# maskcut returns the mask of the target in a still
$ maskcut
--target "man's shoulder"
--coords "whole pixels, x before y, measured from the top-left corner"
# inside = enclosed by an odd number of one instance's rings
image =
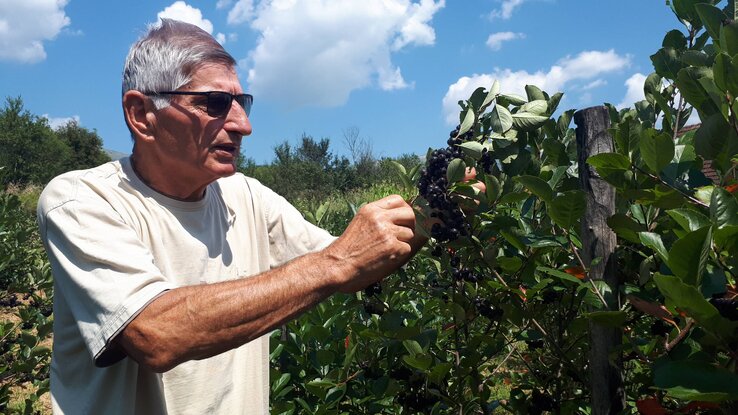
[[[45,214],[57,207],[69,202],[85,198],[92,186],[106,186],[110,179],[116,177],[121,168],[120,161],[112,161],[95,167],[87,169],[70,171],[62,174],[51,180],[44,188],[39,198],[38,209],[38,214]]]

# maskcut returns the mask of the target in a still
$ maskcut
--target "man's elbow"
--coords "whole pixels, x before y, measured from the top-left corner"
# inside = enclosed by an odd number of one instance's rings
[[[163,373],[170,370],[181,363],[173,349],[173,345],[169,344],[156,334],[155,330],[151,330],[144,326],[135,324],[135,321],[130,323],[117,338],[117,342],[129,358],[133,359],[141,366],[155,373]]]

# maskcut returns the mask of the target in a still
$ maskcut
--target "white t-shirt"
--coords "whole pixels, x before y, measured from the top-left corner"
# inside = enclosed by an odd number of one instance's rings
[[[41,195],[38,207],[39,225],[54,275],[54,338],[51,368],[51,394],[54,413],[81,414],[268,414],[268,344],[267,336],[211,358],[186,362],[163,374],[152,373],[109,346],[112,339],[149,303],[166,290],[178,287],[224,281],[258,274],[304,254],[324,248],[335,239],[329,234],[305,221],[300,213],[283,198],[253,179],[237,174],[210,184],[202,201],[182,202],[163,196],[147,186],[135,175],[127,158],[91,169],[66,173],[51,181]]]

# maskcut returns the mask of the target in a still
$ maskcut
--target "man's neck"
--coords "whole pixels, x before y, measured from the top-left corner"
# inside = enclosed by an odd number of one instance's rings
[[[170,181],[165,180],[163,175],[158,176],[146,169],[145,164],[140,162],[140,158],[135,155],[135,148],[133,153],[130,157],[131,166],[133,171],[142,182],[150,188],[163,195],[172,199],[191,202],[200,200],[204,197],[206,186],[200,187],[192,191],[191,186],[186,186],[186,180],[178,181],[182,184],[185,184],[185,186],[176,186]]]

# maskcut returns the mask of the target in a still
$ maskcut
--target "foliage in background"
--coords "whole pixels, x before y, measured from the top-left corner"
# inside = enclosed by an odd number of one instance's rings
[[[22,193],[18,195],[8,192],[0,192],[0,413],[32,413],[46,407],[38,402],[39,398],[49,390],[50,339],[52,326],[52,281],[49,264],[38,234],[35,219],[35,201],[38,196],[38,189]]]
[[[590,267],[600,259],[582,259],[579,221],[587,206],[579,180],[571,109],[552,119],[562,94],[550,95],[534,86],[526,87],[526,98],[500,93],[498,85],[478,90],[462,105],[459,128],[451,133],[448,149],[429,151],[425,171],[400,168],[404,183],[421,180],[421,195],[444,201],[431,210],[422,197],[418,203],[433,220],[444,222],[428,232],[437,238],[401,272],[383,281],[380,290],[371,289],[353,296],[335,296],[273,336],[272,413],[487,413],[502,408],[514,413],[590,413],[591,382],[587,358],[590,323],[615,328],[622,334],[622,347],[611,359],[622,362],[627,413],[735,413],[738,400],[736,278],[738,251],[738,204],[735,175],[738,147],[738,23],[733,22],[733,2],[723,10],[714,6],[718,1],[673,1],[670,6],[685,29],[667,32],[661,49],[652,56],[655,71],[644,84],[645,100],[635,104],[635,109],[610,110],[615,152],[592,157],[587,162],[618,191],[617,213],[607,223],[618,235],[617,266],[620,285],[615,288],[589,278]],[[467,183],[460,183],[466,166],[475,166],[488,191],[481,195]],[[679,134],[694,107],[704,122],[695,131]],[[628,300],[611,308],[616,293]],[[707,179],[703,170],[716,177],[715,183]]]
[[[0,167],[4,167],[0,174],[0,184],[4,187],[10,184],[22,185],[31,184],[43,185],[58,174],[71,170],[89,168],[110,160],[102,148],[102,141],[96,132],[85,129],[73,121],[54,131],[50,126],[46,118],[37,116],[24,109],[22,98],[17,98],[7,98],[5,105],[0,111]]]

